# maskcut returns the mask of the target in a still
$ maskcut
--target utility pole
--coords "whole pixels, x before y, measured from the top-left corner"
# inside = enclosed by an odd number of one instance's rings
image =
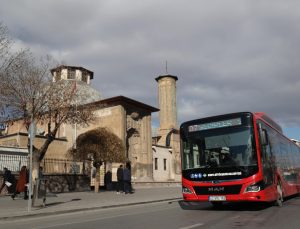
[[[29,131],[29,138],[30,142],[29,153],[29,162],[30,166],[29,171],[29,178],[28,195],[28,211],[31,211],[32,200],[31,195],[32,197],[32,164],[33,146],[33,141],[35,136],[35,132],[36,126],[34,120],[34,102],[35,98],[33,96],[32,103],[32,111],[30,124]]]

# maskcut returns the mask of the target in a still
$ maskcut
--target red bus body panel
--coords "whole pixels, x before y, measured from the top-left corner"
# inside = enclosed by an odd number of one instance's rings
[[[261,120],[271,126],[273,126],[269,122],[262,117],[268,117],[262,112],[253,113],[253,119],[254,133],[257,155],[258,159],[258,168],[259,168],[257,173],[249,177],[237,180],[213,182],[204,181],[206,182],[197,182],[182,178],[182,186],[188,188],[193,192],[191,194],[187,193],[183,193],[183,199],[186,201],[199,201],[208,202],[210,196],[225,196],[227,202],[245,202],[249,201],[254,202],[271,202],[276,200],[278,196],[277,191],[277,180],[275,180],[274,184],[267,187],[260,191],[256,192],[245,192],[246,188],[250,185],[254,184],[264,179],[263,176],[262,171],[261,150],[260,148],[258,128],[256,126],[257,120]],[[195,188],[199,189],[208,187],[212,188],[216,188],[228,186],[235,186],[238,185],[242,185],[239,194],[202,195],[196,194]],[[282,186],[283,192],[283,196],[285,197],[293,195],[300,193],[300,172],[298,176],[297,183],[292,183],[285,181],[281,172],[277,171],[276,175],[276,179],[280,179]],[[278,129],[276,129],[279,133]]]
[[[237,181],[224,182],[217,184],[198,182],[197,183],[189,181],[185,179],[182,180],[182,182],[183,186],[188,188],[193,191],[193,194],[189,194],[183,193],[183,199],[187,201],[203,201],[205,202],[209,201],[209,196],[213,196],[211,195],[197,195],[193,187],[219,187],[237,185],[243,185],[239,194],[234,194],[221,195],[219,196],[224,196],[226,197],[226,201],[232,202],[253,201],[270,202],[276,200],[277,196],[276,195],[276,186],[271,186],[261,191],[257,192],[250,192],[246,193],[244,192],[247,186],[255,183],[255,175],[252,177],[248,178]],[[217,195],[212,195],[215,196]]]

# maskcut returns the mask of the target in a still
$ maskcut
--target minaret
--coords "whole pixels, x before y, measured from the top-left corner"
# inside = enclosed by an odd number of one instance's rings
[[[178,80],[177,76],[167,75],[161,75],[163,76],[159,76],[155,79],[158,83],[158,90],[159,110],[160,108],[159,115],[160,126],[159,129],[159,134],[161,137],[159,141],[158,140],[159,145],[165,145],[166,143],[166,137],[171,130],[173,129],[177,129],[178,128],[177,123],[177,116],[176,93],[176,81]]]

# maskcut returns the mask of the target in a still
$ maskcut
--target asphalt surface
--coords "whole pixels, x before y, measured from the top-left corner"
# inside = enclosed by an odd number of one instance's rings
[[[52,228],[59,229],[103,228],[116,229],[122,228],[139,229],[141,228],[146,229],[170,229],[192,229],[196,228],[227,229],[251,229],[255,228],[262,229],[296,229],[300,228],[300,219],[299,215],[300,199],[298,196],[285,201],[283,207],[275,207],[270,204],[254,203],[243,203],[225,204],[221,207],[215,209],[210,203],[199,203],[189,208],[185,206],[183,201],[163,201],[132,205],[126,205],[118,207],[108,208],[100,208],[93,210],[89,210],[78,212],[71,212],[63,214],[49,215],[34,217],[26,217],[0,221],[0,228],[10,229],[21,228],[48,229]]]
[[[101,191],[95,194],[93,191],[81,192],[75,192],[55,194],[48,194],[46,197],[46,205],[44,208],[42,199],[38,199],[33,207],[29,211],[28,206],[28,201],[23,199],[22,196],[16,197],[14,201],[10,196],[0,196],[0,220],[5,220],[39,216],[52,215],[89,210],[105,209],[110,208],[114,208],[122,206],[138,205],[148,203],[152,203],[164,201],[179,200],[182,198],[181,193],[181,187],[158,187],[136,188],[134,194],[118,194],[114,191]]]

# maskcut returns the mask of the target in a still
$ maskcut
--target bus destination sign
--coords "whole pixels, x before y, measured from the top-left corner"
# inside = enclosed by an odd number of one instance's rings
[[[237,126],[242,124],[241,118],[233,118],[235,119],[231,119],[214,122],[206,123],[195,125],[189,126],[189,132],[201,131],[206,130],[214,129],[226,127]]]

